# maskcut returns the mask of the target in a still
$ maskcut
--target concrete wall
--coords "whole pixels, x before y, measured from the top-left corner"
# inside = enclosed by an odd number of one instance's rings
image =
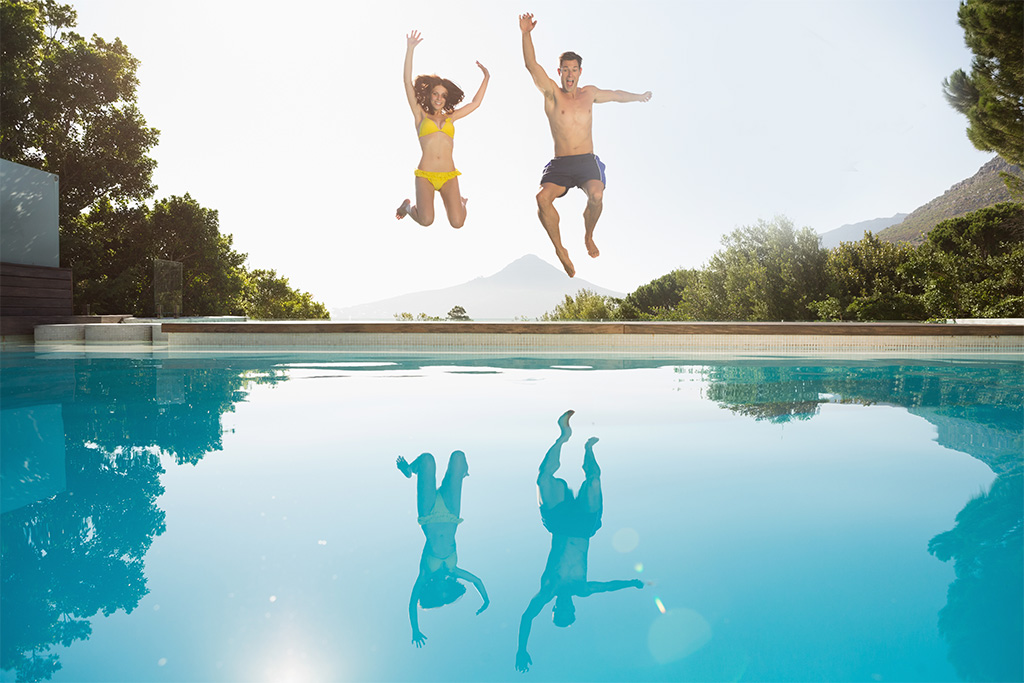
[[[59,267],[59,180],[58,176],[5,160],[0,158],[0,261],[18,264],[54,267]]]

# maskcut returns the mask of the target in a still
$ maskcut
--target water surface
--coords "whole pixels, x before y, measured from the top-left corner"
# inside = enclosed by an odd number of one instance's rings
[[[1021,480],[1024,366],[1020,360],[776,360],[412,359],[312,354],[118,357],[4,352],[2,362],[2,680],[107,681],[913,681],[1022,680]],[[554,626],[550,604],[531,622],[529,673],[514,670],[521,617],[538,591],[553,537],[541,522],[537,496],[538,467],[559,434],[557,418],[575,409],[558,473],[575,490],[583,481],[584,444],[593,436],[603,498],[601,527],[589,542],[587,580],[643,584],[575,599],[576,621],[569,629]],[[456,539],[458,565],[484,581],[491,605],[477,616],[481,600],[472,586],[454,605],[417,612],[425,647],[413,646],[408,607],[425,540],[417,519],[416,485],[395,468],[396,457],[433,453],[441,476],[452,451],[464,451],[471,475],[464,480]]]

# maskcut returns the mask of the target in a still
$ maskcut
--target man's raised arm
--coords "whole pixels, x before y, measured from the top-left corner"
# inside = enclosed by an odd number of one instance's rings
[[[554,83],[547,75],[536,59],[531,33],[537,22],[529,12],[519,17],[522,34],[522,44],[525,66],[530,73],[536,86],[546,95],[552,93],[554,89]]]
[[[618,90],[603,90],[596,87],[594,103],[615,102],[625,103],[630,102],[646,102],[650,100],[652,96],[651,90],[641,94]]]

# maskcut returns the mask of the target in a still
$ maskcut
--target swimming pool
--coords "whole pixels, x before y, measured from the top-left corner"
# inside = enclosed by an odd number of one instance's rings
[[[430,358],[319,353],[0,353],[2,428],[2,680],[107,681],[819,681],[1022,680],[1022,468],[1024,436],[1024,362],[1018,357],[914,359],[765,359]],[[538,509],[537,470],[560,434],[558,418],[574,409],[557,474],[575,491],[585,480],[581,466],[590,437],[603,497],[599,526],[584,554],[590,586],[576,591],[574,625],[555,627],[550,604],[525,621],[558,534],[546,530]],[[490,604],[484,612],[474,587],[451,606],[415,611],[425,646],[413,645],[408,606],[425,545],[417,511],[417,484],[396,469],[396,456],[435,455],[439,483],[453,451],[464,452],[470,476],[463,480],[455,565],[482,579]],[[529,622],[529,672],[515,672],[523,622]]]

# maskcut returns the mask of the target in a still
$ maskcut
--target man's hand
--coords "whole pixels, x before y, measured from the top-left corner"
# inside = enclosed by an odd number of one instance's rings
[[[412,642],[416,645],[417,649],[422,647],[427,637],[419,631],[415,630],[412,637]]]
[[[520,24],[520,28],[523,33],[530,33],[536,25],[536,21],[531,13],[527,13],[520,15],[519,20]]]
[[[652,92],[648,91],[640,95],[638,101],[643,102],[648,102],[652,97]]]
[[[517,671],[524,673],[528,672],[530,667],[532,664],[532,660],[526,650],[518,650],[516,656],[516,662],[515,667]]]

